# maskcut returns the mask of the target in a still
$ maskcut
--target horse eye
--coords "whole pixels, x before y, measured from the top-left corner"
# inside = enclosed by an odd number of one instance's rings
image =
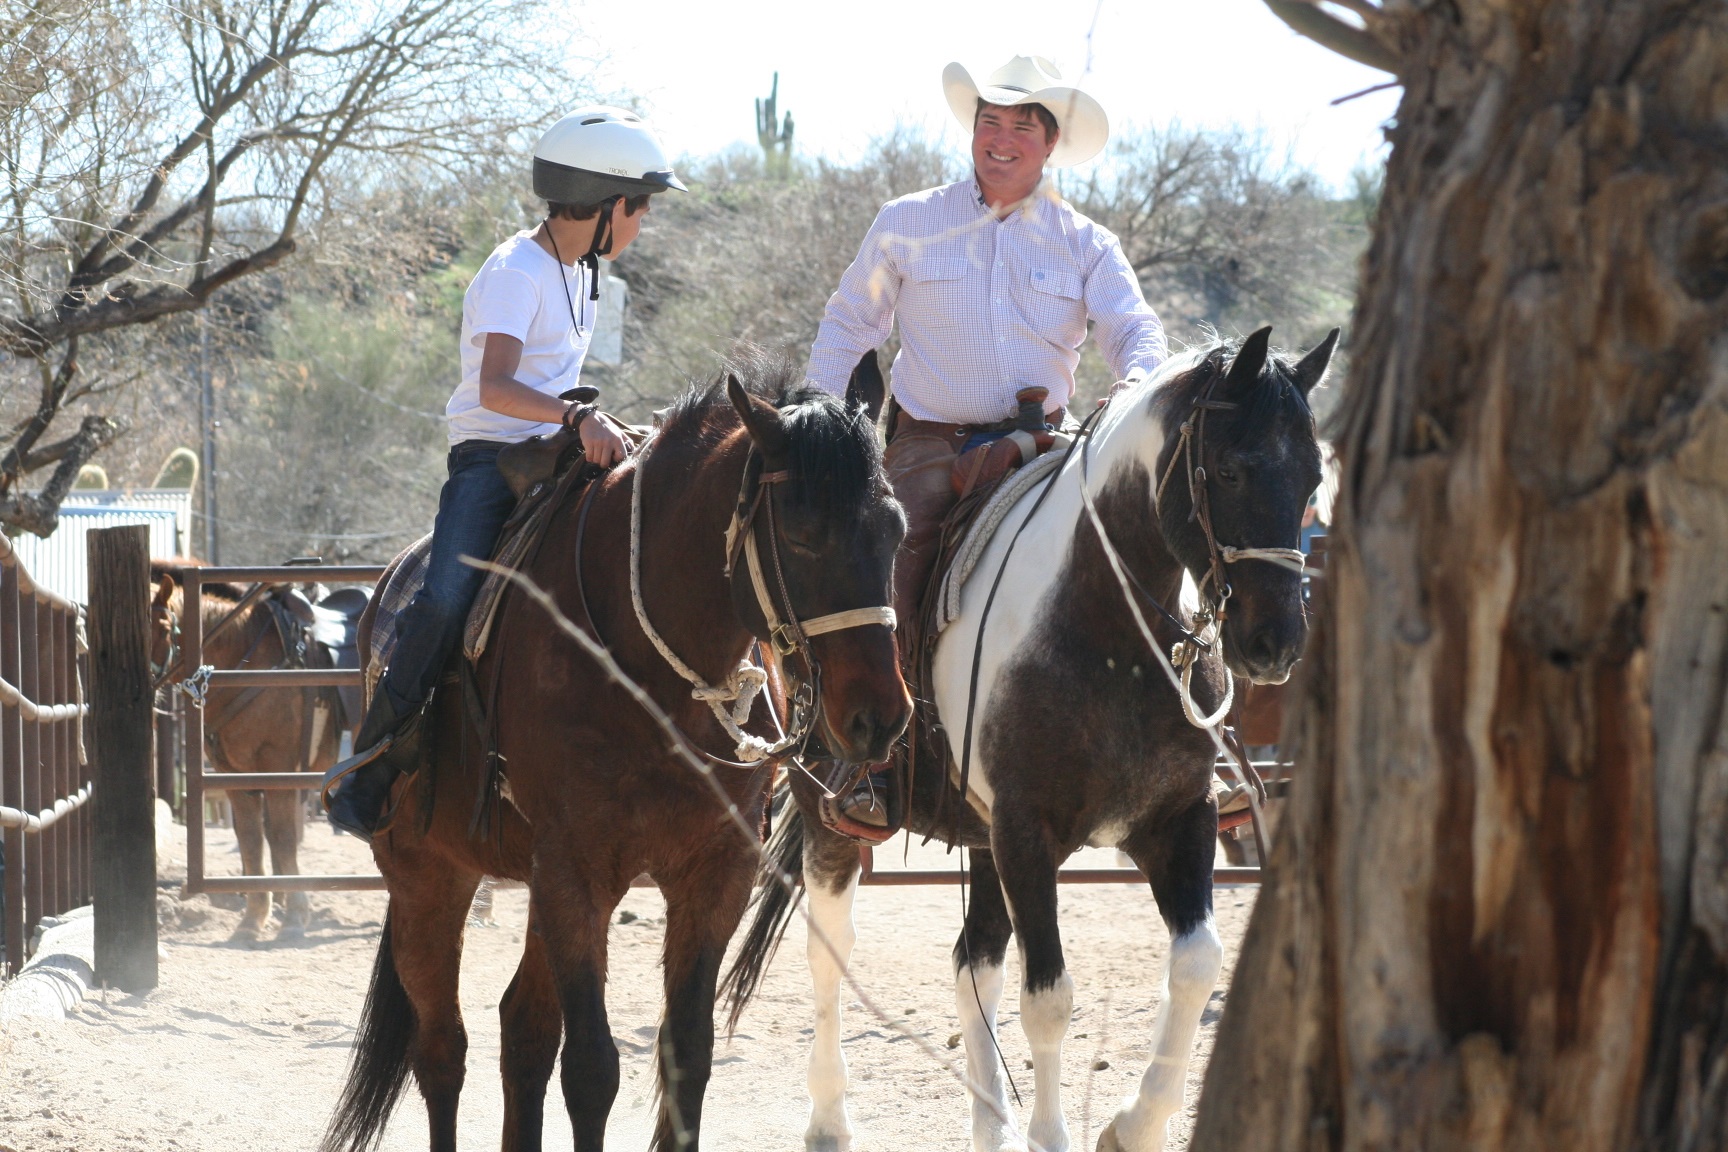
[[[1229,465],[1220,465],[1218,469],[1218,475],[1221,481],[1232,484],[1238,483],[1240,479],[1240,475],[1237,469]]]

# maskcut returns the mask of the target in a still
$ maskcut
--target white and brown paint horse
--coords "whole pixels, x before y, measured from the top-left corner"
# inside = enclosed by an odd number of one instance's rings
[[[909,826],[970,847],[973,897],[956,950],[956,996],[970,1079],[983,1093],[972,1102],[972,1144],[977,1152],[1031,1148],[1062,1152],[1070,1142],[1060,1100],[1062,1048],[1074,1002],[1057,920],[1057,868],[1083,845],[1118,847],[1146,873],[1171,937],[1167,997],[1155,1025],[1151,1066],[1098,1141],[1101,1152],[1163,1149],[1168,1118],[1180,1108],[1193,1039],[1220,969],[1223,951],[1212,919],[1212,882],[1217,816],[1211,785],[1215,737],[1186,718],[1178,693],[1143,638],[1082,501],[1083,476],[1106,536],[1143,589],[1141,609],[1165,652],[1182,636],[1147,600],[1177,611],[1185,571],[1204,589],[1217,552],[1295,548],[1305,502],[1320,480],[1320,453],[1307,395],[1325,374],[1337,332],[1297,363],[1268,353],[1269,327],[1235,346],[1218,341],[1173,360],[1148,383],[1118,395],[1060,469],[1036,515],[1037,487],[1012,510],[962,592],[960,617],[939,637],[930,692],[958,759],[971,720],[970,805],[950,794],[944,815],[937,797],[953,780],[920,779],[914,785]],[[1231,592],[1221,639],[1194,668],[1192,696],[1202,717],[1219,708],[1230,672],[1255,683],[1281,682],[1302,653],[1307,634],[1297,566],[1239,557],[1225,567]],[[794,775],[797,807],[777,833],[777,861],[806,879],[812,925],[833,941],[843,963],[854,941],[852,908],[860,862],[855,847],[814,820],[814,794]],[[813,932],[809,952],[817,1012],[808,1078],[813,1105],[805,1141],[810,1149],[846,1149],[851,1143],[840,1027],[841,969]],[[1018,937],[1022,975],[1021,1018],[1033,1057],[1035,1100],[1025,1138],[1018,1131],[993,1036],[1009,936]],[[735,1019],[755,986],[791,911],[789,897],[769,884],[731,976]],[[1204,430],[1191,459],[1184,450],[1183,424]],[[1177,455],[1173,481],[1156,489]],[[1197,495],[1210,516],[1191,515]]]

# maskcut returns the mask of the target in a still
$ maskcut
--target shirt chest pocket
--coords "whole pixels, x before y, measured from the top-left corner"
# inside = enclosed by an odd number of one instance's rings
[[[966,280],[971,265],[962,257],[926,256],[909,263],[905,270],[905,281],[901,289],[900,311],[902,323],[910,321],[925,329],[958,329],[964,326],[973,309],[969,304]]]
[[[1029,274],[1029,286],[1034,293],[1075,301],[1082,300],[1083,289],[1080,277],[1070,272],[1048,269],[1034,269]]]
[[[906,278],[913,283],[922,285],[961,280],[965,276],[969,263],[962,257],[924,257],[909,263],[906,270]]]
[[[1026,289],[1021,295],[1023,309],[1030,326],[1047,341],[1077,348],[1085,335],[1085,308],[1083,302],[1083,282],[1077,274],[1063,270],[1034,268],[1027,274]]]

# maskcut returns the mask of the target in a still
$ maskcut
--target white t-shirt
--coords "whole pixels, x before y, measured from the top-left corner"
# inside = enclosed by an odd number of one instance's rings
[[[515,442],[557,431],[557,424],[527,421],[488,410],[479,403],[479,379],[485,336],[499,332],[523,341],[523,352],[514,379],[552,397],[577,386],[597,313],[583,267],[563,267],[533,240],[531,231],[522,231],[499,245],[484,263],[465,293],[460,348],[462,379],[446,406],[450,444],[476,439]],[[580,333],[572,316],[572,304],[581,316]]]

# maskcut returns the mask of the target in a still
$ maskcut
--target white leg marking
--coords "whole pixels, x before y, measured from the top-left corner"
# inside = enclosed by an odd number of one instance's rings
[[[980,963],[970,968],[961,965],[956,974],[955,998],[965,1050],[967,1074],[980,1095],[971,1101],[973,1152],[999,1152],[1026,1147],[1020,1140],[1001,1062],[995,1043],[996,1017],[1005,984],[1002,966]]]
[[[1053,986],[1035,992],[1023,990],[1021,1004],[1022,1026],[1030,1046],[1034,1068],[1034,1107],[1028,1131],[1031,1142],[1046,1152],[1067,1152],[1070,1142],[1061,1102],[1061,1067],[1062,1045],[1071,1019],[1073,1007],[1073,980],[1065,970]]]
[[[1222,947],[1210,915],[1202,924],[1172,941],[1166,981],[1165,1001],[1154,1030],[1152,1062],[1143,1076],[1138,1095],[1124,1101],[1122,1109],[1100,1139],[1099,1148],[1132,1152],[1164,1152],[1168,1119],[1183,1105],[1187,1071],[1201,1015],[1216,985],[1222,961]]]
[[[808,935],[807,956],[812,979],[815,1013],[814,1032],[807,1081],[812,1106],[806,1136],[806,1148],[814,1152],[843,1152],[850,1148],[852,1133],[846,1107],[847,1068],[840,1039],[842,977],[855,942],[853,915],[856,875],[840,894],[831,893],[821,882],[812,884],[806,889],[811,925]],[[833,946],[839,961],[822,942],[823,934]]]

